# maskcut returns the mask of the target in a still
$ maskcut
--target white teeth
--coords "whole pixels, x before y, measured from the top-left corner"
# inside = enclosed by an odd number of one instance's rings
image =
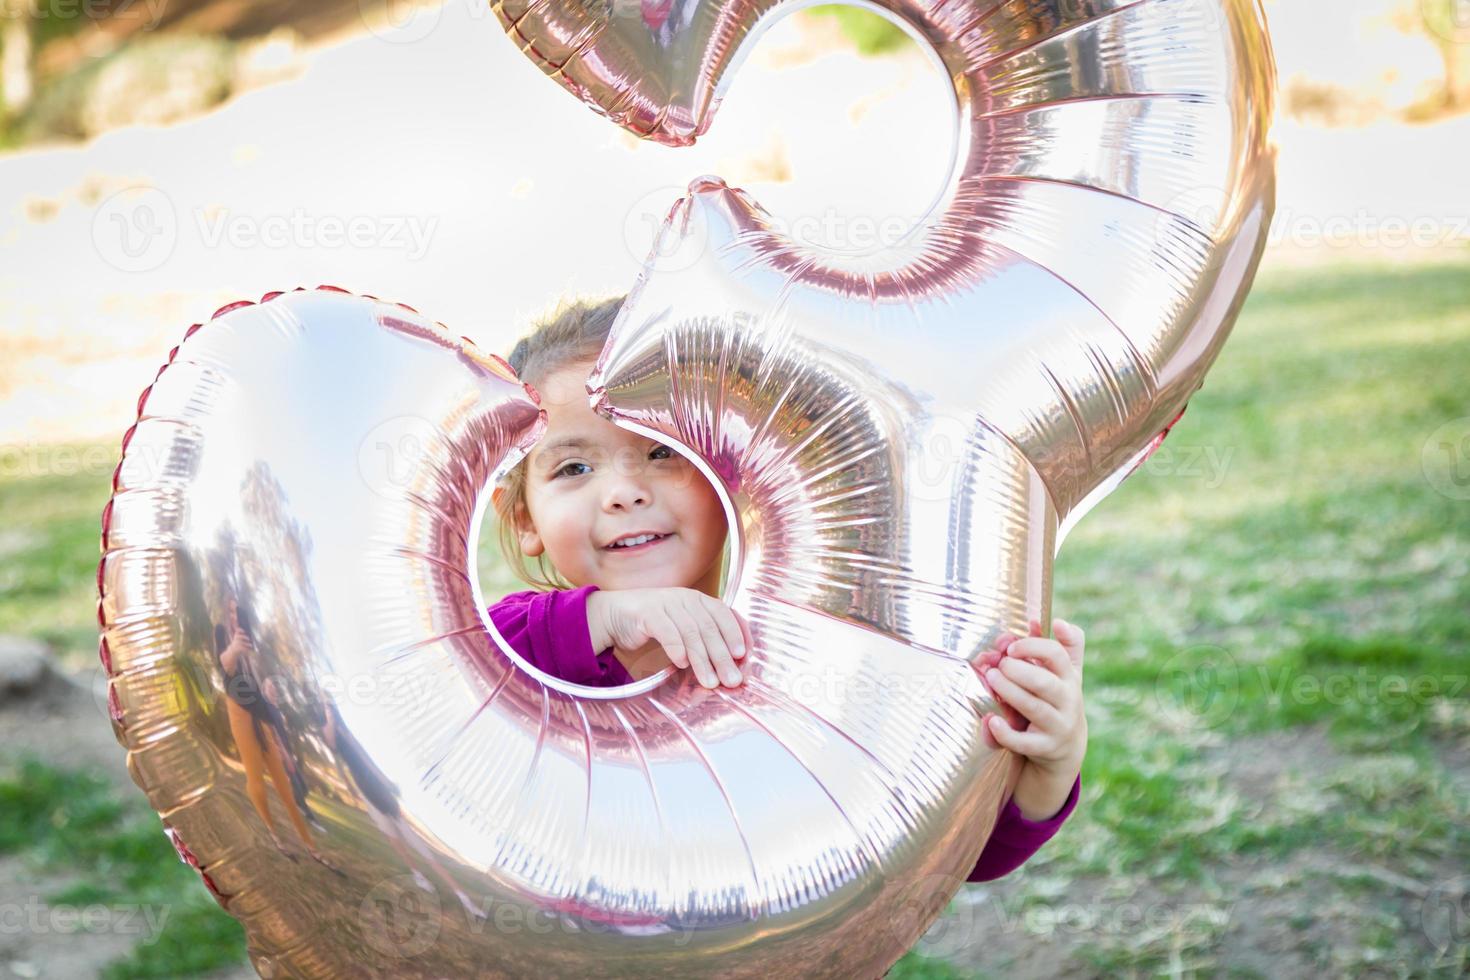
[[[631,547],[654,539],[661,536],[652,533],[629,538],[620,539],[614,543],[611,547]]]

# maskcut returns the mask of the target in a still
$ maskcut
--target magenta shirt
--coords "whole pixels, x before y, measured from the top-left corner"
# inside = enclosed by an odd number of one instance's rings
[[[514,650],[539,669],[568,682],[597,687],[614,687],[634,682],[610,646],[599,652],[592,649],[586,609],[587,595],[599,587],[590,585],[571,590],[555,591],[526,590],[507,595],[487,609],[493,623]],[[994,829],[967,881],[980,882],[1002,877],[1029,859],[1061,826],[1075,808],[1080,794],[1080,774],[1060,811],[1045,821],[1026,820],[1012,799],[1006,801]]]

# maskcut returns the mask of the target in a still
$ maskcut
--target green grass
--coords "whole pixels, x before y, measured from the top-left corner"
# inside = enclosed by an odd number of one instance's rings
[[[1263,274],[1215,367],[1158,454],[1080,524],[1058,556],[1054,610],[1087,630],[1086,694],[1091,738],[1079,811],[1007,888],[1045,881],[1169,882],[1216,889],[1223,870],[1243,862],[1284,863],[1308,852],[1340,863],[1341,879],[1289,878],[1301,914],[1317,924],[1347,915],[1326,901],[1357,901],[1350,875],[1366,862],[1430,884],[1447,868],[1470,868],[1470,809],[1462,767],[1470,726],[1470,485],[1453,483],[1455,459],[1430,438],[1448,422],[1470,435],[1470,267],[1466,264],[1334,267]],[[66,658],[86,662],[95,654],[94,585],[98,524],[114,456],[110,445],[67,473],[54,453],[49,464],[0,468],[0,631],[42,635]],[[81,868],[109,867],[117,890],[157,889],[201,917],[180,927],[205,933],[222,921],[190,871],[149,872],[148,867],[177,866],[154,820],[81,844]],[[1265,799],[1243,795],[1217,753],[1310,731],[1327,731],[1335,755]],[[1209,960],[1222,942],[1219,929],[1183,937],[1083,937],[1074,958],[1082,968],[1127,975]],[[1331,973],[1385,954],[1412,972],[1429,973],[1433,959],[1420,930],[1383,928],[1376,910],[1340,939],[1302,941]],[[36,815],[61,806],[83,827],[109,813],[96,789],[50,774],[38,792],[54,806],[16,822],[6,845],[64,862],[66,829]],[[912,953],[889,976],[951,976],[950,967]]]
[[[88,773],[51,767],[26,755],[0,769],[0,854],[19,855],[33,866],[67,881],[44,899],[52,909],[66,905],[82,911],[91,906],[124,903],[150,908],[161,928],[157,934],[142,937],[129,955],[105,967],[106,980],[192,976],[239,964],[244,960],[244,935],[238,923],[215,904],[192,869],[182,864],[163,831],[158,817],[136,800],[119,797],[103,779]],[[131,921],[141,926],[143,919],[137,915]]]
[[[1470,486],[1447,483],[1429,437],[1448,422],[1458,438],[1470,432],[1470,263],[1396,267],[1345,267],[1263,274],[1212,373],[1164,444],[1166,448],[1083,521],[1064,546],[1055,569],[1055,612],[1088,630],[1086,689],[1091,735],[1080,815],[1047,849],[1047,873],[1123,875],[1205,883],[1232,860],[1281,860],[1308,847],[1350,865],[1366,859],[1433,882],[1436,868],[1470,867],[1470,800],[1451,784],[1440,750],[1470,738]],[[1277,801],[1243,799],[1202,764],[1209,752],[1240,739],[1302,730],[1321,725],[1342,755]],[[1103,938],[1078,952],[1098,972],[1150,972],[1199,952]],[[1410,929],[1397,941],[1396,962],[1423,967],[1434,958]],[[1389,939],[1367,927],[1358,952]],[[1470,471],[1466,444],[1456,445],[1462,474]]]
[[[96,655],[98,639],[96,624],[96,573],[100,550],[100,514],[110,495],[110,475],[118,457],[116,446],[0,447],[0,511],[6,518],[0,529],[0,633],[27,634],[50,642],[71,666]]]
[[[825,5],[806,9],[805,13],[812,16],[835,18],[843,33],[857,48],[860,53],[866,55],[878,55],[898,50],[905,46],[913,43],[903,30],[883,16],[863,8],[841,5]]]
[[[943,961],[926,957],[911,951],[898,961],[885,976],[886,980],[967,980],[968,975]]]

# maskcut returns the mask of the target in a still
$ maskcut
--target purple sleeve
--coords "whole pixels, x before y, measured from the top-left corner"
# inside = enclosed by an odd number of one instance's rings
[[[540,670],[569,682],[591,686],[614,686],[631,682],[631,678],[613,654],[612,646],[601,652],[593,651],[587,616],[587,596],[599,587],[589,585],[570,590],[554,591],[530,590],[509,594],[488,608],[488,613],[496,628],[515,651]]]
[[[1052,838],[1076,806],[1080,793],[1080,773],[1060,811],[1047,820],[1035,821],[1026,819],[1012,799],[1007,800],[994,829],[967,881],[978,882],[992,880],[1006,875],[1025,862],[1045,843]]]

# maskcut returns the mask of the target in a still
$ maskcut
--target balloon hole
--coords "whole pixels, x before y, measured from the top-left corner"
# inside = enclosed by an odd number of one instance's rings
[[[522,456],[502,462],[479,495],[470,533],[469,568],[477,609],[490,637],[521,668],[546,685],[578,697],[606,699],[637,695],[659,687],[677,671],[656,642],[623,658],[604,650],[595,651],[605,663],[615,660],[635,679],[631,684],[599,686],[549,672],[530,662],[530,652],[515,648],[500,631],[490,610],[516,592],[566,590],[576,581],[597,583],[601,590],[685,587],[727,599],[738,583],[739,546],[733,502],[705,461],[659,432],[601,418],[583,404],[556,400],[554,382],[542,399],[550,421],[540,440]],[[605,480],[626,480],[621,493],[648,486],[655,503],[646,520],[634,517],[619,519],[600,513],[602,494],[609,492]],[[672,537],[614,557],[593,549],[600,536],[641,528],[645,525],[670,526]],[[558,423],[571,417],[578,434],[594,438],[586,448],[538,451],[563,438]],[[540,554],[526,555],[521,534],[529,526],[542,539]],[[578,565],[572,578],[552,560],[553,552]],[[540,512],[543,528],[529,515]]]
[[[720,97],[719,121],[699,141],[718,175],[750,192],[770,214],[773,227],[799,245],[836,256],[866,256],[905,244],[952,192],[959,151],[959,106],[952,81],[932,46],[904,21],[873,3],[814,5],[776,21],[744,45],[738,56],[765,69],[757,72],[727,70],[724,79],[742,78]],[[753,146],[752,134],[768,134]]]

